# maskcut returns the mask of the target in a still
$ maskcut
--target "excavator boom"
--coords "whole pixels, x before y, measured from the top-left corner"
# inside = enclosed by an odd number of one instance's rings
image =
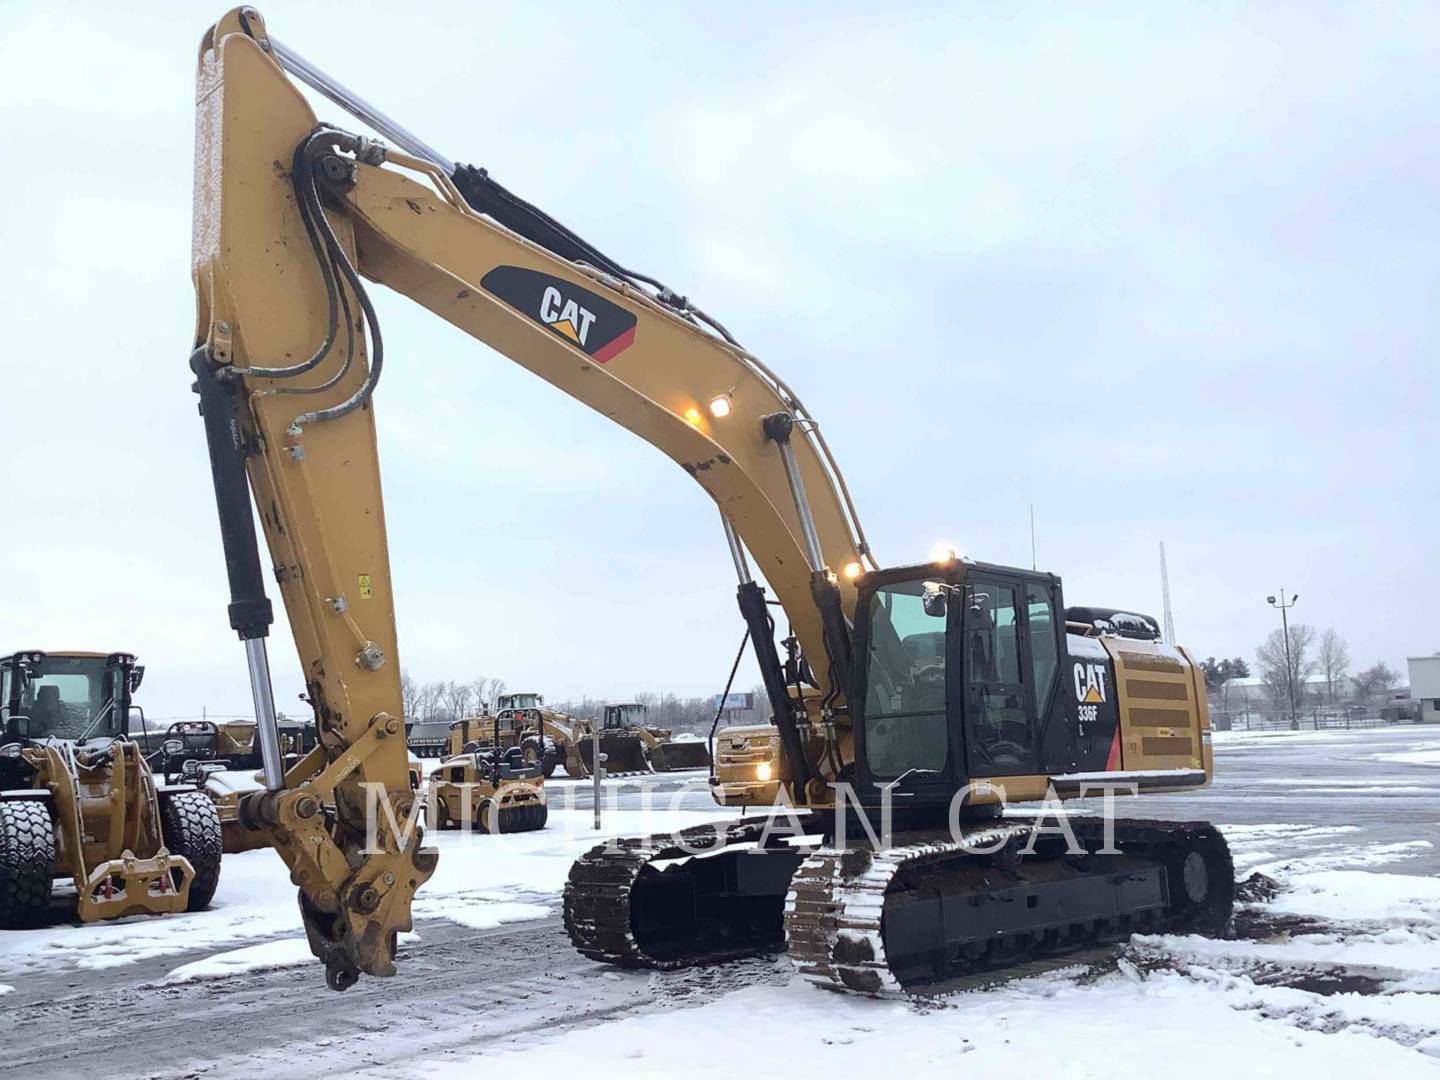
[[[868,553],[844,487],[815,422],[782,380],[676,295],[624,270],[469,166],[454,166],[274,40],[255,10],[239,7],[222,18],[203,38],[198,65],[193,265],[198,323],[191,362],[205,425],[232,594],[230,622],[245,644],[268,791],[247,801],[247,822],[270,831],[299,886],[311,944],[339,987],[363,973],[390,974],[396,933],[408,929],[411,896],[433,870],[436,856],[422,847],[406,773],[394,607],[375,431],[374,391],[384,368],[383,340],[365,282],[379,282],[409,297],[643,438],[675,460],[718,504],[787,744],[798,752],[804,706],[793,706],[774,649],[764,594],[752,579],[742,544],[755,554],[807,657],[830,657],[812,675],[827,703],[843,704],[846,641],[842,614]],[[287,773],[281,764],[265,643],[271,618],[251,510],[253,499],[316,715],[319,746]],[[289,74],[303,79],[426,156],[390,149],[365,137],[320,124]],[[334,822],[318,811],[333,796]]]

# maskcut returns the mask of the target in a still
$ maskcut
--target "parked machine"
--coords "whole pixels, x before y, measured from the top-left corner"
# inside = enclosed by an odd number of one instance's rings
[[[698,738],[675,738],[670,730],[650,726],[645,723],[649,707],[639,702],[624,702],[605,705],[602,723],[602,738],[633,737],[639,744],[650,771],[660,773],[708,767],[712,763],[706,743]]]
[[[126,916],[201,910],[208,906],[218,883],[221,859],[220,823],[211,802],[191,784],[157,784],[140,745],[126,735],[131,697],[144,673],[132,654],[30,651],[0,657],[0,868],[0,929],[33,926],[50,916],[53,881],[69,879],[76,889],[76,915],[83,923]]]
[[[527,764],[539,765],[547,779],[552,776],[558,763],[571,778],[588,778],[592,775],[596,724],[545,706],[543,695],[531,692],[499,695],[493,723],[489,715],[465,719],[451,724],[450,753],[459,753],[465,748],[486,745],[494,730],[502,748],[518,748]],[[631,730],[601,728],[600,745],[608,775],[624,775],[651,772],[650,761],[640,734]]]
[[[214,723],[206,721],[177,721],[169,726],[147,757],[155,772],[168,785],[190,786],[202,791],[212,804],[219,822],[223,854],[230,854],[270,846],[270,837],[266,833],[245,828],[240,821],[240,802],[246,794],[263,790],[252,769],[235,767],[236,758],[221,756],[232,747]],[[244,763],[245,754],[237,759]]]
[[[400,674],[375,429],[384,347],[368,289],[378,283],[405,295],[663,451],[714,500],[738,580],[737,602],[766,692],[773,729],[766,740],[720,732],[712,791],[724,806],[767,807],[778,795],[804,815],[802,839],[769,834],[754,814],[686,849],[673,837],[648,837],[598,848],[576,861],[565,890],[565,924],[578,949],[599,961],[664,969],[787,946],[808,978],[834,989],[870,993],[908,990],[1138,930],[1218,931],[1230,917],[1234,875],[1224,838],[1208,823],[1117,821],[1118,852],[1071,856],[1051,838],[1024,849],[1025,822],[998,819],[999,784],[1010,802],[1082,796],[1097,776],[1144,791],[1192,790],[1208,782],[1212,766],[1203,682],[1185,650],[1140,633],[1135,616],[1068,620],[1058,577],[942,553],[925,562],[884,568],[876,559],[818,421],[784,380],[689,299],[609,257],[477,168],[452,162],[275,40],[254,8],[236,8],[208,31],[200,47],[193,266],[198,319],[190,365],[203,412],[231,591],[230,621],[246,648],[268,789],[243,799],[240,818],[271,833],[298,886],[308,938],[334,988],[393,971],[394,943],[437,859],[411,831],[384,823],[413,820],[401,720]],[[318,724],[318,748],[287,772],[280,768],[267,658],[270,565],[288,613]],[[402,149],[320,122],[288,76],[303,80]],[[838,840],[842,823],[891,810],[895,832],[887,845]],[[774,637],[781,612],[796,642],[782,662]],[[252,491],[271,558],[261,566],[251,505]],[[865,392],[880,395],[900,369],[884,364]],[[372,828],[377,792],[390,809]],[[966,401],[959,375],[943,394]]]
[[[519,746],[505,747],[500,743],[499,717],[490,717],[491,733],[484,747],[472,744],[469,749],[450,757],[430,774],[430,799],[436,810],[436,827],[443,829],[457,827],[466,821],[488,833],[508,833],[537,830],[544,827],[548,818],[543,772],[539,762],[525,760]]]

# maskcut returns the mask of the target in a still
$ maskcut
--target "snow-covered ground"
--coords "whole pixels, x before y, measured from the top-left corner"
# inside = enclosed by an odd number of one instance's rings
[[[1382,754],[1376,755],[1377,760],[1388,762],[1429,766],[1440,768],[1440,749],[1429,749],[1416,751]]]
[[[294,1046],[268,1039],[211,1055],[204,1045],[168,1046],[164,1058],[178,1075],[303,1077],[345,1071],[359,1077],[466,1075],[497,1067],[553,1075],[570,1068],[601,1076],[729,1076],[758,1069],[805,1077],[876,1067],[1007,1076],[1046,1070],[1069,1077],[1249,1077],[1291,1068],[1309,1077],[1440,1076],[1440,897],[1433,809],[1440,792],[1438,733],[1287,732],[1218,740],[1219,780],[1205,792],[1145,802],[1144,814],[1179,804],[1183,815],[1215,819],[1229,839],[1240,877],[1258,870],[1280,882],[1278,894],[1246,909],[1248,933],[1225,942],[1190,936],[1136,937],[1119,958],[921,1003],[842,998],[787,979],[785,961],[759,968],[760,986],[727,975],[688,1000],[684,974],[614,972],[575,962],[553,915],[572,858],[605,836],[668,830],[734,816],[707,803],[703,775],[668,777],[648,810],[636,781],[607,781],[604,830],[594,830],[585,784],[554,784],[550,825],[542,832],[502,837],[430,832],[441,853],[439,869],[415,901],[416,931],[403,942],[403,969],[426,977],[443,958],[464,984],[521,978],[485,945],[471,958],[455,935],[499,926],[506,941],[544,933],[533,954],[573,965],[554,975],[527,973],[523,991],[500,990],[492,1009],[459,1004],[440,1021],[429,1011],[404,1016],[408,996],[386,998],[384,983],[370,979],[342,999],[326,998],[303,940],[293,891],[282,863],[268,850],[227,857],[211,912],[79,927],[68,923],[0,937],[0,988],[9,1009],[45,1009],[31,986],[87,987],[108,978],[127,995],[200,993],[217,1008],[245,1009],[255,994],[282,995],[308,1011],[341,1000],[320,1046],[312,1036]],[[382,1028],[355,1019],[388,1005],[401,1011]],[[62,1002],[48,1021],[60,1032],[70,1023]],[[124,980],[131,964],[146,971],[139,983]]]
[[[41,929],[0,935],[0,977],[67,968],[95,970],[199,950],[240,950],[245,970],[253,970],[257,959],[290,957],[279,945],[249,948],[247,944],[288,934],[296,955],[308,956],[294,890],[284,864],[272,851],[262,849],[224,856],[219,888],[210,910],[161,918],[144,916],[83,926],[62,922]],[[441,857],[435,875],[417,895],[413,908],[414,920],[441,919],[476,929],[542,917],[557,907],[569,867],[577,856],[605,838],[687,827],[734,816],[730,811],[674,809],[675,793],[656,795],[653,809],[606,809],[603,830],[594,829],[591,810],[567,807],[563,797],[552,799],[549,827],[541,831],[493,837],[477,833],[427,831],[425,841],[439,849]],[[221,971],[229,964],[222,954],[213,958]]]
[[[438,1073],[459,1076],[496,1068],[531,1070],[537,1075],[734,1076],[739,1071],[821,1078],[868,1070],[894,1075],[967,1072],[982,1076],[1167,1077],[1265,1076],[1283,1069],[1312,1077],[1435,1076],[1440,1064],[1440,881],[1396,875],[1334,871],[1296,876],[1268,909],[1348,920],[1329,932],[1262,941],[1217,941],[1189,936],[1137,938],[1114,968],[1100,971],[1079,967],[922,1004],[841,998],[801,983],[743,989],[697,1009],[633,1018],[574,1031],[539,1044],[516,1044],[447,1063]],[[1284,984],[1283,973],[1326,975],[1339,971],[1376,980],[1365,992],[1322,993]],[[410,1075],[434,1075],[429,1063]]]

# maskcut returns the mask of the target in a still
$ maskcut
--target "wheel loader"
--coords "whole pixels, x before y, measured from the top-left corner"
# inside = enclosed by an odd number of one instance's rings
[[[0,657],[0,920],[0,929],[33,927],[52,917],[52,886],[57,879],[74,882],[77,918],[84,923],[139,914],[163,914],[207,908],[218,884],[221,861],[221,826],[213,803],[192,784],[157,783],[139,743],[127,736],[130,699],[143,677],[143,667],[127,653],[47,652],[31,650]]]
[[[706,743],[698,738],[674,739],[671,730],[650,726],[645,723],[648,707],[640,702],[608,703],[604,708],[601,738],[632,735],[639,741],[650,770],[657,773],[705,768],[712,764]]]
[[[267,787],[243,800],[241,817],[271,831],[299,889],[307,936],[334,989],[394,971],[394,944],[438,858],[407,827],[370,828],[377,795],[400,822],[416,801],[406,781],[400,665],[376,433],[387,353],[371,288],[400,293],[658,449],[713,502],[734,570],[737,606],[768,702],[770,737],[720,732],[712,791],[721,805],[759,810],[717,830],[616,841],[582,856],[572,867],[564,898],[565,926],[580,952],[610,964],[667,969],[788,947],[806,978],[836,991],[905,994],[977,968],[997,968],[1142,930],[1218,932],[1233,907],[1234,874],[1224,837],[1209,823],[1115,819],[1113,837],[1083,823],[1078,854],[1052,840],[1026,846],[1027,821],[1002,817],[1004,803],[1083,798],[1097,784],[1135,793],[1198,790],[1214,771],[1203,683],[1193,659],[1132,612],[1066,608],[1057,575],[986,563],[951,550],[885,565],[874,550],[819,417],[780,374],[685,293],[609,255],[481,168],[446,156],[276,38],[255,8],[236,7],[210,28],[199,45],[191,270],[198,303],[187,371],[198,394],[230,591],[229,625],[244,645]],[[267,581],[284,599],[320,740],[303,767],[281,768],[266,641],[273,616]],[[831,385],[830,394],[882,396],[904,364],[886,358]],[[942,412],[981,408],[962,348],[952,374],[931,394]],[[962,513],[966,486],[942,467],[925,490]],[[320,120],[298,82],[353,116],[366,130]],[[880,410],[847,441],[910,437]],[[803,816],[797,836],[766,830],[775,801]],[[789,628],[784,662],[777,647],[777,624]],[[860,819],[882,826],[877,836],[850,827]],[[257,519],[270,557],[260,560]],[[334,818],[318,811],[333,792]]]

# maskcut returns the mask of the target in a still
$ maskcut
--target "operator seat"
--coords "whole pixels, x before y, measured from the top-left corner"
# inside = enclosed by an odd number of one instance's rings
[[[30,719],[34,729],[43,729],[46,734],[58,734],[54,729],[63,722],[65,713],[63,703],[60,698],[59,687],[52,685],[44,685],[38,688],[34,702],[30,710]]]

